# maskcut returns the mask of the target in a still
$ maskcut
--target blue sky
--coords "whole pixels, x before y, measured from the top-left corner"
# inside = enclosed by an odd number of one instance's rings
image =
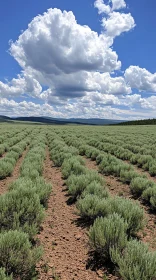
[[[12,116],[25,115],[47,115],[57,117],[93,117],[121,119],[129,119],[155,117],[156,103],[156,65],[155,60],[156,38],[155,32],[156,24],[155,10],[156,4],[155,0],[126,0],[115,0],[109,1],[95,0],[81,0],[77,1],[69,0],[29,0],[25,1],[21,0],[6,0],[0,2],[0,32],[1,36],[0,53],[1,68],[0,75],[0,113]],[[40,31],[38,31],[38,38],[34,40],[36,24],[33,25],[33,30],[28,29],[28,24],[40,14]],[[55,35],[55,30],[60,33],[63,28],[66,35],[60,44],[61,57],[52,49],[60,43],[59,35]],[[62,15],[63,10],[71,11],[75,17],[74,27],[70,26],[71,18]],[[31,40],[23,36],[20,40],[19,35],[24,33],[27,29],[31,34]],[[77,31],[77,25],[82,26],[87,25],[90,29],[85,34],[85,29]],[[59,18],[60,29],[56,26],[53,17],[56,13]],[[68,51],[73,49],[73,56],[67,56],[66,39],[68,40]],[[108,14],[103,11],[104,5],[111,8]],[[76,51],[80,51],[79,55],[81,62],[75,59]],[[113,1],[121,6],[117,9],[113,9]],[[51,36],[47,42],[46,32],[50,32]],[[49,18],[49,24],[45,26],[45,18]],[[55,10],[46,11],[51,8],[57,8],[60,13]],[[66,21],[68,21],[68,33],[66,34]],[[104,33],[104,40],[98,39]],[[114,59],[113,64],[110,68],[111,59]],[[10,45],[9,40],[13,41],[9,52]],[[105,39],[110,42],[105,46]],[[97,46],[97,51],[94,47],[94,41]],[[115,34],[118,28],[120,34]],[[93,36],[96,31],[98,36]],[[96,57],[100,54],[100,60]],[[125,19],[122,14],[127,15]]]

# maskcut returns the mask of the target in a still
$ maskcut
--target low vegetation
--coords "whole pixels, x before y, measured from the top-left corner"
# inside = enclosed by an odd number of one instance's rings
[[[88,227],[88,233],[90,248],[101,260],[111,262],[122,278],[126,280],[154,280],[156,276],[156,252],[152,252],[146,244],[138,240],[139,233],[146,227],[146,216],[141,203],[146,203],[152,210],[156,210],[156,182],[154,176],[156,176],[156,163],[155,132],[149,128],[142,129],[115,127],[67,127],[23,126],[17,126],[15,130],[6,128],[1,125],[4,132],[0,136],[0,180],[12,175],[16,164],[26,149],[20,169],[19,178],[10,184],[7,192],[0,197],[0,280],[25,279],[35,279],[35,268],[42,255],[42,249],[35,241],[35,236],[40,230],[41,224],[45,216],[45,210],[48,206],[48,199],[53,187],[44,180],[43,175],[44,162],[46,158],[46,148],[48,147],[52,164],[59,168],[67,188],[67,194],[71,203],[76,203],[77,213],[83,225]],[[103,175],[115,177],[128,187],[135,200],[110,194]],[[87,158],[96,162],[100,172],[87,168],[85,163]],[[149,171],[145,175],[144,170]]]

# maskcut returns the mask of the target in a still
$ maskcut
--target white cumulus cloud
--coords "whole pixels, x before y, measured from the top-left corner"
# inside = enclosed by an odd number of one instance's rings
[[[113,38],[117,36],[121,35],[121,33],[130,31],[132,29],[135,27],[135,22],[133,18],[129,12],[128,14],[116,12],[112,12],[108,18],[103,18],[102,20],[102,24],[107,35],[113,37]]]
[[[112,9],[115,10],[119,10],[125,8],[126,8],[126,2],[123,0],[111,0],[112,2]]]
[[[118,56],[106,43],[105,37],[101,34],[99,35],[87,26],[83,26],[78,24],[73,13],[72,12],[62,11],[58,9],[49,9],[47,12],[34,18],[28,26],[28,29],[21,34],[16,42],[11,44],[10,51],[12,55],[18,62],[23,69],[30,67],[44,74],[54,74],[58,75],[62,73],[70,73],[77,72],[82,70],[87,71],[98,71],[109,72],[120,68],[121,64],[118,60]]]
[[[147,98],[142,98],[141,94],[132,94],[132,87],[142,91],[147,91],[156,92],[156,73],[153,74],[148,71],[137,66],[130,66],[120,77],[121,62],[118,58],[118,54],[113,49],[113,45],[115,37],[131,30],[135,27],[135,21],[131,14],[122,12],[126,7],[126,2],[123,0],[96,0],[94,4],[102,18],[101,23],[102,29],[100,35],[87,26],[78,24],[73,13],[56,9],[49,9],[42,15],[36,16],[29,24],[16,41],[11,43],[10,49],[10,53],[22,68],[21,73],[10,81],[0,82],[0,113],[12,116],[18,115],[33,116],[45,115],[55,117],[96,117],[126,119],[131,111],[132,117],[141,117],[143,113],[141,110],[146,109],[146,113],[152,115],[156,107],[156,101],[154,96]],[[21,102],[16,102],[16,97],[25,98],[29,98]],[[130,108],[130,110],[124,109],[119,106],[124,106]],[[27,101],[32,97],[33,102]],[[140,109],[138,113],[136,107]]]
[[[39,97],[40,94],[42,90],[42,88],[39,82],[31,76],[25,74],[24,76],[18,75],[18,78],[13,78],[11,82],[7,83],[4,83],[0,81],[0,96],[3,97],[12,97],[19,96],[25,93],[30,95],[33,96]]]
[[[127,83],[128,83],[130,87],[135,88],[141,91],[143,91],[156,92],[156,73],[153,74],[149,72],[149,71],[144,68],[140,68],[139,66],[130,66],[125,72],[125,79]]]

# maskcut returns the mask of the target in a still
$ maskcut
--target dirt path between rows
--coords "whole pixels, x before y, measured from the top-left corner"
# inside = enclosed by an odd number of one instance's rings
[[[77,225],[76,220],[77,222],[78,217],[76,214],[76,206],[68,203],[69,198],[67,195],[66,189],[64,181],[61,177],[61,173],[59,168],[55,167],[50,160],[48,150],[47,151],[47,156],[45,161],[44,170],[43,174],[46,181],[51,183],[53,187],[53,190],[50,196],[48,204],[48,208],[46,211],[46,217],[42,225],[43,229],[38,236],[39,242],[43,246],[44,250],[44,254],[42,259],[38,265],[37,270],[39,275],[37,279],[44,280],[52,279],[71,280],[94,280],[103,279],[103,272],[99,270],[95,272],[89,268],[87,268],[88,254],[89,249],[88,244],[87,230]],[[112,280],[119,279],[113,276],[106,278]]]
[[[151,212],[150,207],[147,206],[141,203],[141,200],[137,199],[137,200],[133,197],[132,193],[131,193],[129,185],[125,184],[124,184],[118,180],[119,179],[112,176],[106,176],[101,174],[102,177],[104,177],[106,184],[108,187],[110,194],[114,196],[116,195],[120,196],[136,201],[138,201],[141,207],[144,209],[145,213],[146,221],[146,225],[142,232],[140,232],[138,237],[142,240],[141,241],[148,243],[151,250],[156,250],[156,216],[155,214]],[[83,157],[85,161],[86,166],[90,169],[97,170],[98,172],[98,166],[95,161],[93,161],[85,157]]]
[[[8,189],[9,184],[10,184],[18,178],[20,174],[20,168],[22,164],[23,160],[25,157],[27,153],[29,148],[27,147],[25,151],[24,151],[22,155],[19,159],[16,164],[13,172],[11,176],[10,177],[6,177],[5,179],[0,180],[0,195],[5,193],[9,190]]]

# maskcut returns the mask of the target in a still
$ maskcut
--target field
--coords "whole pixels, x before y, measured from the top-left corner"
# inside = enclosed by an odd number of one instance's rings
[[[156,274],[156,175],[156,126],[60,126],[0,123],[0,280],[14,279],[69,280],[91,280],[106,279],[117,280],[156,280]]]

